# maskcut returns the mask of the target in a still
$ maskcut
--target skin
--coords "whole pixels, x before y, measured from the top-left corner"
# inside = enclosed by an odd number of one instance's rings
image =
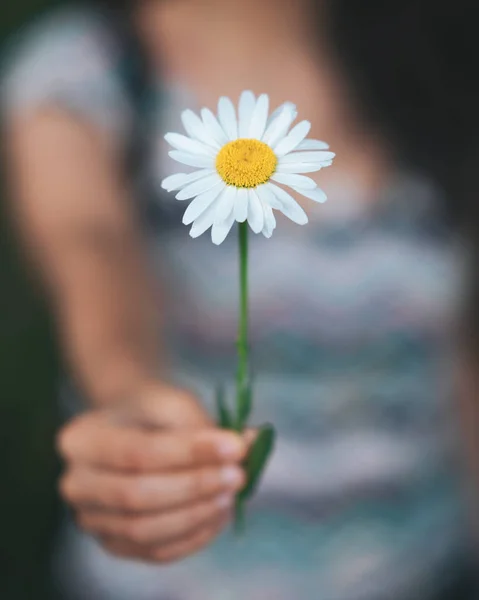
[[[229,521],[233,495],[244,483],[244,475],[238,464],[245,457],[246,442],[234,434],[216,430],[200,409],[194,397],[179,390],[154,386],[139,404],[92,412],[75,420],[63,430],[59,437],[59,448],[68,465],[61,483],[62,496],[77,509],[77,524],[101,539],[105,547],[114,554],[146,561],[168,562],[184,557],[210,543]]]
[[[155,311],[152,288],[143,266],[143,252],[134,217],[126,202],[121,174],[114,149],[96,130],[56,110],[47,110],[10,124],[10,177],[15,199],[15,215],[31,256],[42,275],[56,315],[66,357],[80,385],[92,403],[91,411],[71,421],[58,435],[58,449],[65,462],[65,471],[59,486],[64,499],[74,508],[78,524],[101,539],[107,549],[118,555],[164,563],[187,555],[210,543],[228,521],[235,492],[242,487],[245,478],[239,466],[246,453],[247,441],[232,433],[217,430],[192,393],[165,385],[157,368],[157,332],[159,320]]]
[[[46,107],[8,123],[9,174],[14,200],[12,210],[29,255],[44,283],[57,319],[58,331],[70,369],[92,406],[85,415],[75,418],[58,434],[58,449],[66,465],[59,489],[74,511],[79,525],[102,541],[107,550],[120,556],[162,563],[181,559],[211,543],[228,521],[234,496],[245,482],[240,465],[247,451],[248,439],[217,429],[192,393],[166,385],[160,368],[161,306],[148,273],[139,230],[115,145],[92,125],[57,108]],[[237,95],[241,89],[270,90],[273,103],[293,99],[321,130],[313,134],[327,139],[342,158],[338,160],[372,190],[376,188],[384,169],[384,152],[355,126],[341,100],[341,84],[331,79],[329,69],[317,62],[309,38],[309,18],[294,3],[284,2],[280,12],[275,1],[237,3],[227,0],[185,2],[141,2],[136,15],[139,29],[154,64],[159,63],[167,77],[184,81],[207,106],[221,94]],[[218,44],[228,44],[235,61],[222,64]],[[277,66],[278,51],[285,60],[279,77]],[[269,36],[259,48],[259,33]],[[256,20],[247,19],[248,5]]]

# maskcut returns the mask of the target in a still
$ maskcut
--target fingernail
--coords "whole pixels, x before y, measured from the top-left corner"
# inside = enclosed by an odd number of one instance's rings
[[[243,476],[242,471],[238,467],[231,466],[225,467],[221,470],[221,477],[224,483],[228,484],[232,486],[237,486],[242,482]]]
[[[228,508],[233,505],[234,501],[234,497],[230,494],[222,494],[216,498],[216,503],[218,507],[223,508]]]

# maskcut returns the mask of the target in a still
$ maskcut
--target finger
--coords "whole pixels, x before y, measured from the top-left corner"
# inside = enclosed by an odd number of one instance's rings
[[[195,431],[166,431],[156,432],[112,424],[100,419],[87,418],[65,429],[59,439],[59,451],[66,460],[75,464],[84,463],[98,467],[131,472],[150,472],[189,468],[205,465],[212,465],[228,462],[241,462],[248,451],[246,441],[240,436],[232,432],[212,428]]]
[[[248,428],[250,429],[245,430],[243,434],[243,438],[246,444],[248,450],[249,449],[250,449],[258,436],[258,429]]]
[[[76,506],[94,506],[114,511],[139,512],[165,510],[188,504],[226,492],[236,493],[244,486],[245,478],[243,470],[237,466],[230,465],[217,468],[204,467],[200,469],[168,474],[132,476],[79,468],[67,472],[60,482],[60,492],[67,502]]]
[[[78,525],[83,529],[97,536],[123,540],[131,544],[149,546],[158,546],[188,537],[200,529],[224,519],[234,503],[234,494],[224,494],[193,506],[177,509],[167,513],[132,516],[122,513],[107,513],[95,510],[86,510],[79,513],[77,519]]]
[[[184,540],[160,547],[147,547],[125,541],[121,539],[109,538],[101,538],[102,543],[106,550],[119,557],[140,560],[144,562],[160,563],[165,564],[184,558],[200,550],[211,543],[222,530],[230,519],[224,519],[217,523],[203,528]]]
[[[173,562],[197,552],[210,544],[221,532],[231,519],[227,518],[214,525],[202,529],[192,535],[189,539],[183,540],[167,546],[156,548],[152,551],[152,558],[155,562],[164,564]]]
[[[128,401],[122,405],[116,405],[114,410],[109,411],[112,420],[150,427],[167,427],[177,429],[200,429],[213,426],[214,424],[211,418],[192,393],[186,390],[156,382],[148,388],[144,388],[135,402]]]

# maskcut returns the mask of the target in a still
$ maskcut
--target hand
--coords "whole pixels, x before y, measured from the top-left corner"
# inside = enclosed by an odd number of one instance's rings
[[[59,450],[66,463],[66,470],[60,484],[61,493],[75,511],[78,524],[97,537],[109,551],[116,555],[161,563],[183,558],[211,543],[229,520],[235,494],[244,484],[244,474],[240,465],[247,451],[246,442],[241,436],[215,427],[193,396],[181,390],[158,385],[149,388],[137,405],[96,410],[75,419],[60,432],[58,442]]]

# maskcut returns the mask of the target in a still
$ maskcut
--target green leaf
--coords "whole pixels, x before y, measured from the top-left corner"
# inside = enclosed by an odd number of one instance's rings
[[[226,398],[225,389],[223,385],[218,385],[216,391],[216,395],[217,417],[219,427],[226,429],[234,429],[234,424],[233,419],[230,411],[226,403]]]
[[[261,428],[245,462],[245,467],[247,478],[247,483],[245,487],[239,494],[239,499],[243,500],[250,497],[254,492],[259,482],[265,467],[274,447],[275,437],[275,429],[270,425],[266,425]]]
[[[239,397],[238,408],[239,406],[238,417],[238,421],[237,426],[239,431],[243,430],[250,416],[252,408],[252,387],[251,380],[247,379],[249,380],[238,390]]]

